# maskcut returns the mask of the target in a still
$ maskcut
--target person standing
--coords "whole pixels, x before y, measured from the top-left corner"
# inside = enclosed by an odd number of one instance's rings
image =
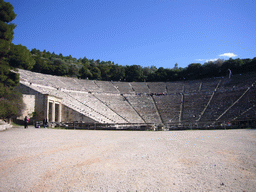
[[[43,125],[45,129],[47,126],[47,118],[44,118],[43,121]]]
[[[29,120],[27,117],[28,116],[25,116],[24,123],[24,127],[25,129],[28,128],[28,124]]]

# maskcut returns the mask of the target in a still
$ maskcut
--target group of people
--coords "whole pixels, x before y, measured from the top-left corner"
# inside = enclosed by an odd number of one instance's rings
[[[28,124],[30,119],[26,116],[25,115],[24,122],[24,127],[25,129],[28,128]],[[48,123],[47,118],[44,118],[43,120],[43,124],[44,128],[46,128]]]

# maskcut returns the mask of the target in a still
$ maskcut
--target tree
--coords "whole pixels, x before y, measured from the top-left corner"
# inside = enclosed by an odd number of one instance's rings
[[[177,77],[176,78],[174,69],[166,69],[167,76],[167,80],[165,81],[175,81]]]
[[[5,91],[5,89],[9,88],[13,89],[12,88],[17,85],[19,81],[18,80],[19,76],[10,71],[10,67],[8,61],[8,54],[13,37],[15,25],[11,23],[10,22],[15,19],[16,15],[13,11],[13,6],[9,3],[2,0],[0,0],[0,93]]]
[[[9,22],[15,19],[16,15],[13,11],[13,7],[10,3],[0,0],[0,118],[9,118],[16,115],[19,115],[19,112],[23,109],[22,104],[23,106],[22,95],[13,88],[19,83],[19,76],[17,73],[10,71],[10,66],[8,62],[8,55],[13,37],[15,25]]]
[[[41,51],[36,49],[37,48],[33,48],[31,51],[31,52],[32,55],[36,55],[41,56]]]
[[[85,56],[82,60],[81,58],[81,62],[84,64],[87,64],[89,67],[89,61]]]
[[[201,78],[202,70],[202,65],[199,63],[193,63],[189,65],[188,66],[184,71],[183,74],[186,80],[187,79],[192,80]]]
[[[59,76],[63,76],[68,74],[68,67],[67,62],[66,64],[63,60],[59,59],[55,59],[53,62],[53,66],[54,66],[53,68],[54,72],[53,72],[54,74]]]
[[[3,64],[4,59],[7,55],[9,51],[10,46],[13,39],[13,35],[14,33],[13,31],[16,26],[10,22],[15,19],[16,15],[13,11],[13,6],[9,3],[2,0],[0,0],[0,62],[1,62],[0,64]]]
[[[51,54],[48,50],[46,53],[46,50],[44,50],[42,55],[44,58],[48,58],[52,55]]]
[[[243,60],[244,62],[243,70],[240,72],[247,72],[256,71],[256,57],[252,58],[254,59],[245,59]]]
[[[229,70],[228,72],[229,68],[232,72],[235,66],[235,64],[234,59],[230,58],[230,59],[225,61],[221,66],[220,68],[221,72],[221,75],[225,76],[225,75],[229,74]]]
[[[144,67],[143,70],[143,75],[146,79],[150,74],[151,72],[150,71],[150,67]]]
[[[162,67],[160,67],[155,73],[155,81],[167,81],[168,77],[167,74],[167,70]]]
[[[124,67],[117,64],[113,65],[112,64],[110,71],[110,76],[111,80],[117,81],[122,80],[124,80],[125,76],[125,69]]]
[[[110,60],[109,62],[103,62],[103,61],[99,63],[98,68],[99,68],[101,72],[101,76],[102,80],[109,80],[110,74],[111,64]]]
[[[101,78],[101,73],[100,69],[96,66],[94,66],[90,68],[90,70],[92,74],[92,78],[98,80],[102,79]]]
[[[14,90],[6,89],[3,96],[1,97],[0,98],[0,118],[7,118],[16,117],[21,115],[23,110],[25,107],[24,102],[23,104],[22,94],[15,89]]]
[[[150,73],[155,73],[157,71],[157,67],[153,65],[150,67]]]
[[[178,69],[178,63],[175,63],[175,65],[173,69],[176,69],[174,70]]]
[[[242,60],[239,58],[238,58],[234,60],[234,64],[233,71],[231,71],[235,74],[236,74],[240,73],[244,63],[243,60]]]
[[[143,71],[141,66],[137,65],[132,65],[130,66],[126,66],[125,72],[125,76],[126,80],[131,82],[134,81],[143,81]]]
[[[213,62],[211,61],[212,62],[208,62],[204,64],[203,63],[202,70],[202,78],[206,78],[215,77],[219,75],[219,66]]]
[[[79,73],[79,71],[77,65],[73,65],[75,64],[71,65],[70,64],[68,71],[68,76],[73,77],[77,77]]]
[[[63,59],[63,56],[61,52],[59,55],[59,58]]]
[[[92,75],[92,74],[89,69],[84,66],[79,70],[79,74],[80,78],[84,79],[88,79],[86,78],[91,79]]]
[[[17,85],[19,84],[19,74],[10,71],[10,67],[7,65],[0,65],[0,94],[1,92],[3,93],[8,87],[8,89],[12,89]],[[0,95],[1,97],[1,93]]]
[[[32,71],[41,73],[45,73],[45,70],[44,70],[46,66],[44,63],[44,61],[39,57],[41,56],[37,55],[34,57],[35,62],[35,66],[34,64]]]
[[[9,54],[9,62],[10,66],[15,67],[13,68],[18,68],[30,70],[32,69],[35,63],[35,61],[32,56],[31,52],[24,46],[20,45],[17,45],[11,44],[11,46]]]

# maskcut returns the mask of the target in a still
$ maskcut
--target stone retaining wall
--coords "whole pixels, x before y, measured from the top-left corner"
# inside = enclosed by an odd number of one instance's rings
[[[2,121],[0,121],[0,131],[4,131],[12,127],[12,125],[10,124],[8,124]]]

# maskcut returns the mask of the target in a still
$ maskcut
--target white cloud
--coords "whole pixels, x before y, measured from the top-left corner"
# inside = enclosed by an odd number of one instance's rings
[[[206,62],[213,62],[219,59],[217,58],[213,58],[215,59],[196,59],[197,61]]]
[[[205,61],[207,62],[213,62],[218,60],[218,58],[214,58],[216,59],[211,59]]]
[[[213,59],[196,59],[196,61],[203,62],[214,62],[218,60],[220,58],[215,58]],[[235,57],[238,56],[233,53],[222,53],[224,54],[220,54],[219,57]]]
[[[233,57],[238,56],[233,53],[225,53],[223,54],[218,55],[221,57]]]

